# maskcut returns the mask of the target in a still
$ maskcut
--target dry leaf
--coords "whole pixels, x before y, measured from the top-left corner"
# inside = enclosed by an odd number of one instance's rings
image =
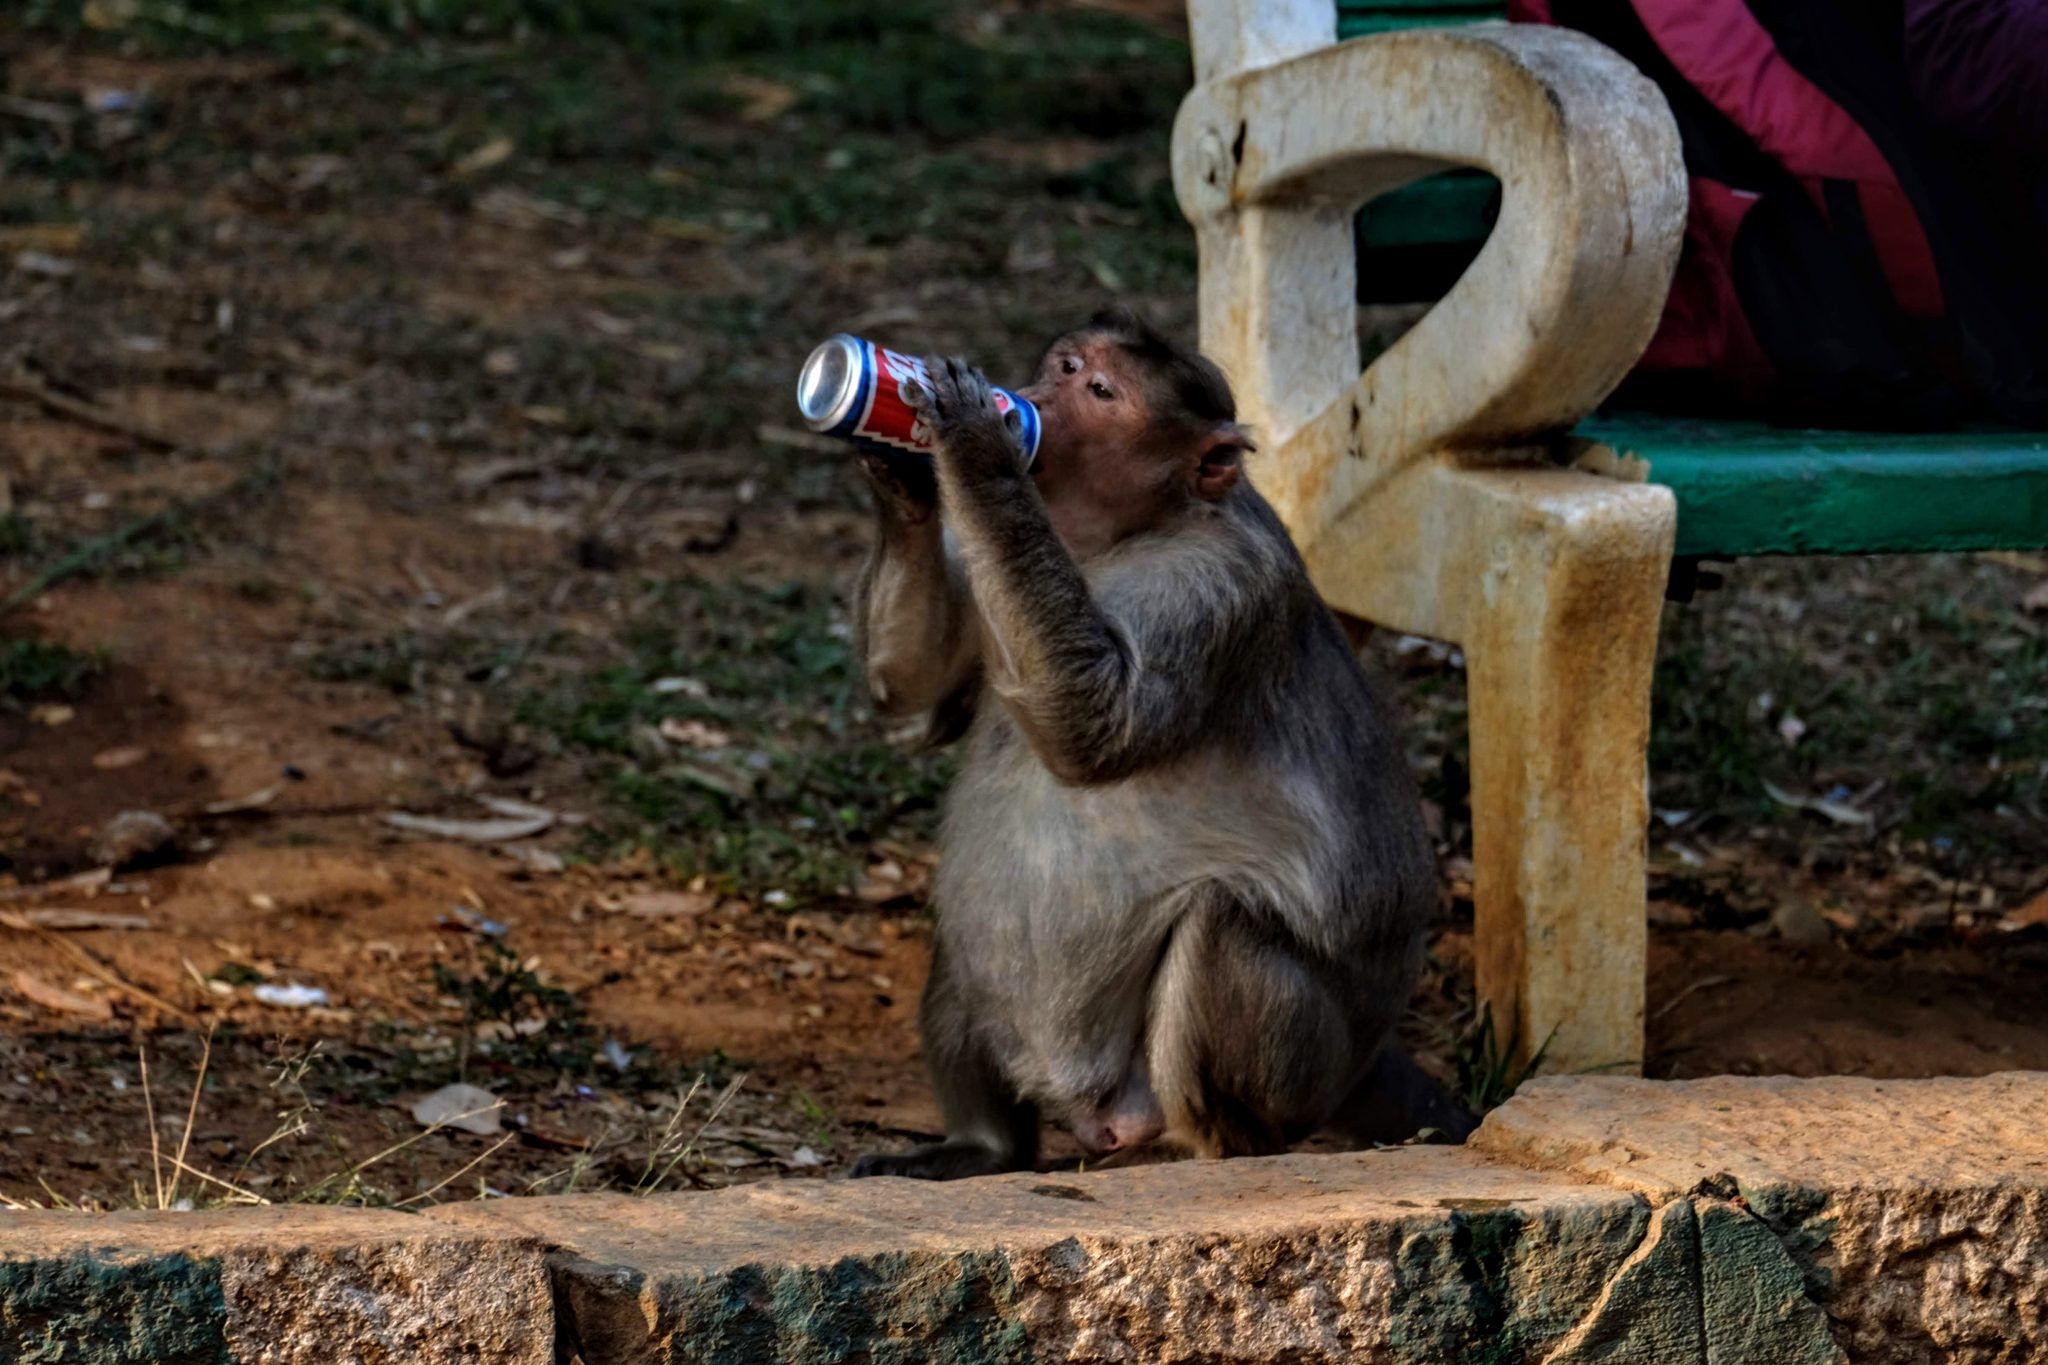
[[[1849,802],[1828,796],[1805,796],[1788,791],[1766,780],[1762,785],[1772,800],[1786,807],[1818,813],[1836,824],[1857,827],[1868,827],[1874,825],[1876,817]]]
[[[649,228],[657,235],[675,240],[694,243],[719,244],[728,241],[731,234],[719,228],[672,217],[663,216],[650,220]]]
[[[32,1002],[50,1010],[81,1015],[101,1020],[109,1020],[114,1016],[110,1002],[101,997],[87,996],[43,981],[25,971],[17,970],[11,979],[14,989]]]
[[[260,809],[274,801],[285,789],[285,784],[280,782],[239,797],[224,799],[210,803],[203,808],[205,813],[213,815],[233,814]]]
[[[487,1091],[473,1085],[455,1083],[443,1087],[415,1102],[409,1109],[415,1120],[425,1127],[450,1127],[485,1136],[497,1133],[501,1126],[504,1102]]]
[[[262,983],[253,987],[251,994],[258,1002],[282,1008],[300,1009],[328,1004],[329,996],[325,989],[294,983]]]
[[[461,820],[427,817],[401,812],[388,813],[382,818],[386,824],[398,829],[468,842],[502,842],[525,838],[543,832],[555,823],[556,815],[551,811],[502,798],[483,797],[478,800],[503,818],[492,820]]]
[[[516,145],[510,137],[499,136],[491,139],[455,163],[450,172],[456,178],[467,177],[501,164],[510,158],[516,149]]]
[[[149,751],[146,747],[130,745],[104,750],[92,756],[92,766],[102,770],[114,770],[132,766],[148,757]]]
[[[863,881],[856,889],[856,898],[869,905],[884,906],[900,899],[910,899],[908,891],[899,883],[889,883],[870,878]]]
[[[63,256],[75,255],[82,245],[83,227],[79,224],[24,224],[0,229],[0,251],[11,253],[28,250]]]
[[[102,867],[53,881],[4,888],[0,888],[0,902],[28,899],[60,891],[80,891],[92,893],[108,885],[112,878],[112,869]]]
[[[2048,888],[2044,888],[2041,892],[2017,909],[2003,916],[1998,923],[1999,930],[2006,932],[2015,932],[2034,927],[2048,927]]]
[[[153,922],[144,916],[64,908],[43,908],[15,912],[22,921],[50,930],[148,930],[154,927]]]
[[[741,121],[762,122],[771,120],[790,109],[798,100],[799,92],[791,86],[757,77],[740,74],[730,74],[722,81],[723,90],[743,101],[738,111]]]
[[[86,26],[95,30],[108,31],[124,27],[136,18],[141,8],[139,0],[86,0],[80,16]]]
[[[701,749],[716,749],[728,746],[731,742],[730,735],[699,720],[668,717],[661,721],[657,731],[663,739]]]
[[[55,728],[66,724],[75,718],[76,712],[72,706],[60,703],[46,703],[34,707],[29,714],[30,722],[49,728]]]
[[[653,918],[680,916],[694,916],[713,909],[720,898],[713,892],[688,892],[660,891],[629,895],[620,902],[621,908],[629,914]]]

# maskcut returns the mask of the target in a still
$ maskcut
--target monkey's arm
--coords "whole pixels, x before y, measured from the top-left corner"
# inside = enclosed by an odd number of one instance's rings
[[[977,623],[968,594],[965,573],[936,515],[936,488],[911,488],[882,460],[867,461],[878,512],[877,538],[857,584],[854,612],[857,651],[874,704],[882,714],[912,714],[932,710],[960,690],[973,671],[978,657]]]
[[[931,360],[940,498],[956,536],[983,627],[982,662],[989,679],[1048,768],[1063,780],[1083,784],[1110,781],[1182,750],[1199,737],[1226,662],[1247,657],[1260,628],[1273,625],[1259,565],[1238,563],[1221,542],[1167,545],[1111,609],[1099,600],[1050,522],[982,377],[959,362]]]

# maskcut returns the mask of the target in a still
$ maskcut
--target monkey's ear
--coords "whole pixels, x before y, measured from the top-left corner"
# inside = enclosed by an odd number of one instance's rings
[[[1256,449],[1249,434],[1235,423],[1224,423],[1216,427],[1197,443],[1197,460],[1190,477],[1192,491],[1203,500],[1216,501],[1224,497],[1237,482],[1241,472],[1241,457]]]

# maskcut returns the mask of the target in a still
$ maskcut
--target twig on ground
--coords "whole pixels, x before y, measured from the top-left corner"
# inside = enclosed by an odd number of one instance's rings
[[[111,882],[112,868],[103,867],[56,880],[4,888],[0,888],[0,902],[30,899],[57,892],[83,891],[94,892]]]
[[[252,1191],[243,1188],[174,1157],[172,1161],[175,1168],[174,1181],[179,1173],[188,1173],[205,1182],[218,1186],[243,1200],[256,1205],[268,1205],[271,1201]]]
[[[445,1129],[461,1119],[488,1112],[499,1107],[498,1101],[490,1105],[449,1116],[341,1171],[333,1173],[306,1189],[299,1198],[303,1201],[339,1182],[352,1181],[365,1171],[405,1149]]]
[[[94,403],[57,391],[28,376],[17,374],[10,376],[0,376],[0,395],[34,403],[50,412],[114,434],[121,435],[160,452],[170,452],[181,448],[181,443],[128,416]]]
[[[177,1153],[173,1160],[174,1170],[168,1196],[174,1204],[181,1171],[187,1169],[185,1159],[194,1128],[210,1059],[214,1031],[210,1027],[203,1041],[202,1055],[197,1069],[187,1116]]]
[[[0,911],[0,926],[35,935],[69,956],[91,975],[105,983],[184,1022],[193,1023],[193,1016],[150,992],[125,980],[88,951],[14,912]]]
[[[1691,983],[1674,995],[1650,1017],[1653,1022],[1662,1018],[1695,992],[1733,982],[1736,978],[1732,976],[1721,975],[1704,977]]]
[[[403,1208],[410,1204],[430,1198],[434,1194],[491,1157],[517,1137],[517,1133],[507,1133],[488,1149],[468,1163],[426,1190],[398,1202],[392,1207]]]
[[[674,1149],[666,1165],[649,1180],[646,1171],[632,1193],[643,1194],[656,1190],[697,1147],[705,1132],[719,1117],[747,1079],[748,1073],[742,1072],[733,1078],[714,1101],[710,1111],[690,1139]],[[689,1101],[702,1085],[703,1077],[699,1076],[679,1102],[676,1112],[665,1127],[663,1138],[650,1155],[647,1171],[651,1172],[655,1162],[665,1154],[678,1127],[678,1122]]]
[[[162,1177],[162,1167],[160,1141],[153,1101],[153,1094],[148,1070],[146,1047],[142,1047],[138,1050],[152,1158],[152,1172],[155,1186],[156,1204],[159,1210],[166,1207]]]
[[[81,117],[83,111],[54,103],[8,94],[0,94],[0,112],[29,120],[46,123],[61,128],[68,128]]]

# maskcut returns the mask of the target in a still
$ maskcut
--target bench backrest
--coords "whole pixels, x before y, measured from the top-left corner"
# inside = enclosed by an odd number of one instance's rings
[[[1756,423],[1709,422],[1603,410],[1577,431],[1648,463],[1649,480],[1671,487],[1679,499],[1678,553],[1683,556],[1868,553],[2048,547],[2048,433],[1987,429],[1959,433],[1907,434],[1781,429]],[[1420,302],[1440,296],[1465,269],[1490,229],[1497,188],[1491,175],[1453,170],[1381,195],[1359,211],[1359,301],[1369,303]],[[1459,25],[1505,17],[1502,0],[1335,0],[1250,0],[1188,0],[1198,78],[1277,60],[1340,40],[1417,27]]]

